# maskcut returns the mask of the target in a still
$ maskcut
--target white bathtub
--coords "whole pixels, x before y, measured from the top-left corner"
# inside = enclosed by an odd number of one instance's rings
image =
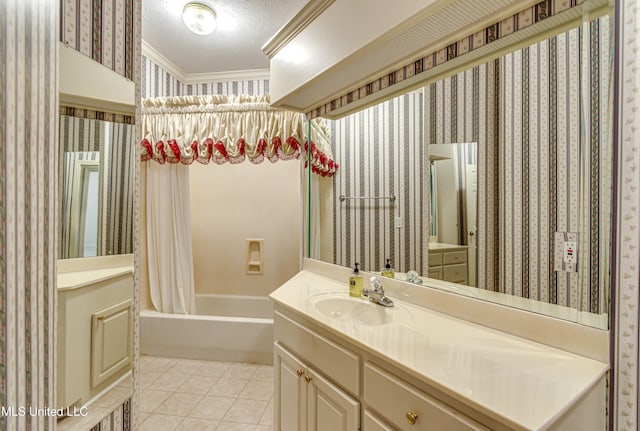
[[[172,357],[271,364],[273,360],[273,316],[271,300],[267,297],[204,294],[196,296],[196,315],[176,315],[147,310],[142,310],[140,314],[140,354]]]

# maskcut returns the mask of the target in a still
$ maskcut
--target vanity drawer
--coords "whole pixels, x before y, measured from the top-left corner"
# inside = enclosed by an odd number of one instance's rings
[[[443,280],[456,283],[462,283],[467,281],[467,265],[464,263],[460,264],[444,266],[443,269],[444,275]]]
[[[389,421],[392,426],[405,430],[438,431],[444,430],[451,431],[461,431],[480,430],[487,431],[488,429],[469,418],[384,370],[370,363],[366,363],[364,374],[364,391],[366,404],[377,411]],[[413,417],[415,423],[410,422]]]
[[[365,410],[364,416],[363,431],[395,431],[395,429],[390,426],[370,412],[371,411]]]
[[[467,250],[457,251],[447,252],[443,253],[444,257],[444,264],[446,265],[463,263],[467,263]]]
[[[276,311],[274,315],[274,339],[285,345],[299,356],[322,370],[324,374],[355,395],[359,395],[360,360],[358,356],[320,335],[306,328]]]
[[[429,255],[428,265],[431,266],[441,266],[442,264],[442,253],[439,252],[435,253],[430,252]]]
[[[430,278],[442,280],[442,267],[438,267],[436,268],[429,268],[428,273],[428,277]]]

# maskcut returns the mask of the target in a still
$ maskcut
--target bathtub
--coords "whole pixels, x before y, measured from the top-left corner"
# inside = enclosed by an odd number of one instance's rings
[[[160,356],[267,364],[273,364],[273,316],[271,300],[267,297],[204,294],[196,295],[196,315],[181,315],[169,314],[148,310],[140,310],[140,354]]]

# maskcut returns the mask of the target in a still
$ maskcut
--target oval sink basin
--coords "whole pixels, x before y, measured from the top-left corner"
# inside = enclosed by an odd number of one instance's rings
[[[339,293],[333,294],[324,294],[311,297],[307,300],[317,312],[327,317],[342,321],[346,323],[350,322],[365,325],[379,325],[388,324],[401,318],[410,316],[408,310],[398,306],[390,307],[384,307],[373,303],[366,299],[362,299],[352,298],[345,294]]]

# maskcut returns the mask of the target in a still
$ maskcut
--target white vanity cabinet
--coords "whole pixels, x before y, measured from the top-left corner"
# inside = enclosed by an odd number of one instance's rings
[[[505,431],[509,430],[600,431],[605,430],[606,363],[601,362],[493,330],[420,307],[393,297],[396,305],[390,309],[350,302],[363,300],[348,298],[346,283],[304,270],[273,293],[275,353],[274,430],[351,430],[374,431],[407,430],[434,431]],[[388,318],[375,320],[364,318],[362,313],[385,314]],[[410,296],[417,287],[403,285],[398,293]],[[386,280],[387,286],[401,282]]]
[[[410,428],[416,430],[479,431],[488,429],[478,424],[369,361],[365,363],[364,368],[359,365],[367,353],[356,354],[357,347],[339,345],[310,328],[288,317],[281,311],[276,311],[274,320],[276,339],[274,346],[275,410],[275,429],[281,431],[306,431],[390,430]],[[355,382],[353,396],[341,388],[342,381],[335,377],[333,381],[327,375],[341,374],[345,369],[354,373],[346,383],[349,387]],[[314,364],[323,364],[328,368],[316,369]],[[360,405],[367,405],[367,410],[361,412]],[[363,380],[364,390],[356,383]],[[361,414],[363,425],[360,429]]]
[[[325,430],[346,431],[354,431],[359,429],[359,417],[360,413],[359,402],[354,399],[311,367],[302,362],[276,342],[274,350],[275,354],[274,368],[276,385],[275,390],[277,404],[276,419],[277,429],[284,431],[321,431]]]
[[[403,380],[372,363],[367,363],[364,368],[364,399],[366,404],[382,414],[398,429],[410,428],[411,430],[430,431],[444,430],[451,431],[487,431],[488,429],[436,399],[409,384]],[[373,429],[393,429],[388,425],[382,425],[379,420],[376,428],[374,425]]]
[[[429,278],[433,278],[455,283],[468,284],[468,246],[455,245],[440,243],[429,243]]]

